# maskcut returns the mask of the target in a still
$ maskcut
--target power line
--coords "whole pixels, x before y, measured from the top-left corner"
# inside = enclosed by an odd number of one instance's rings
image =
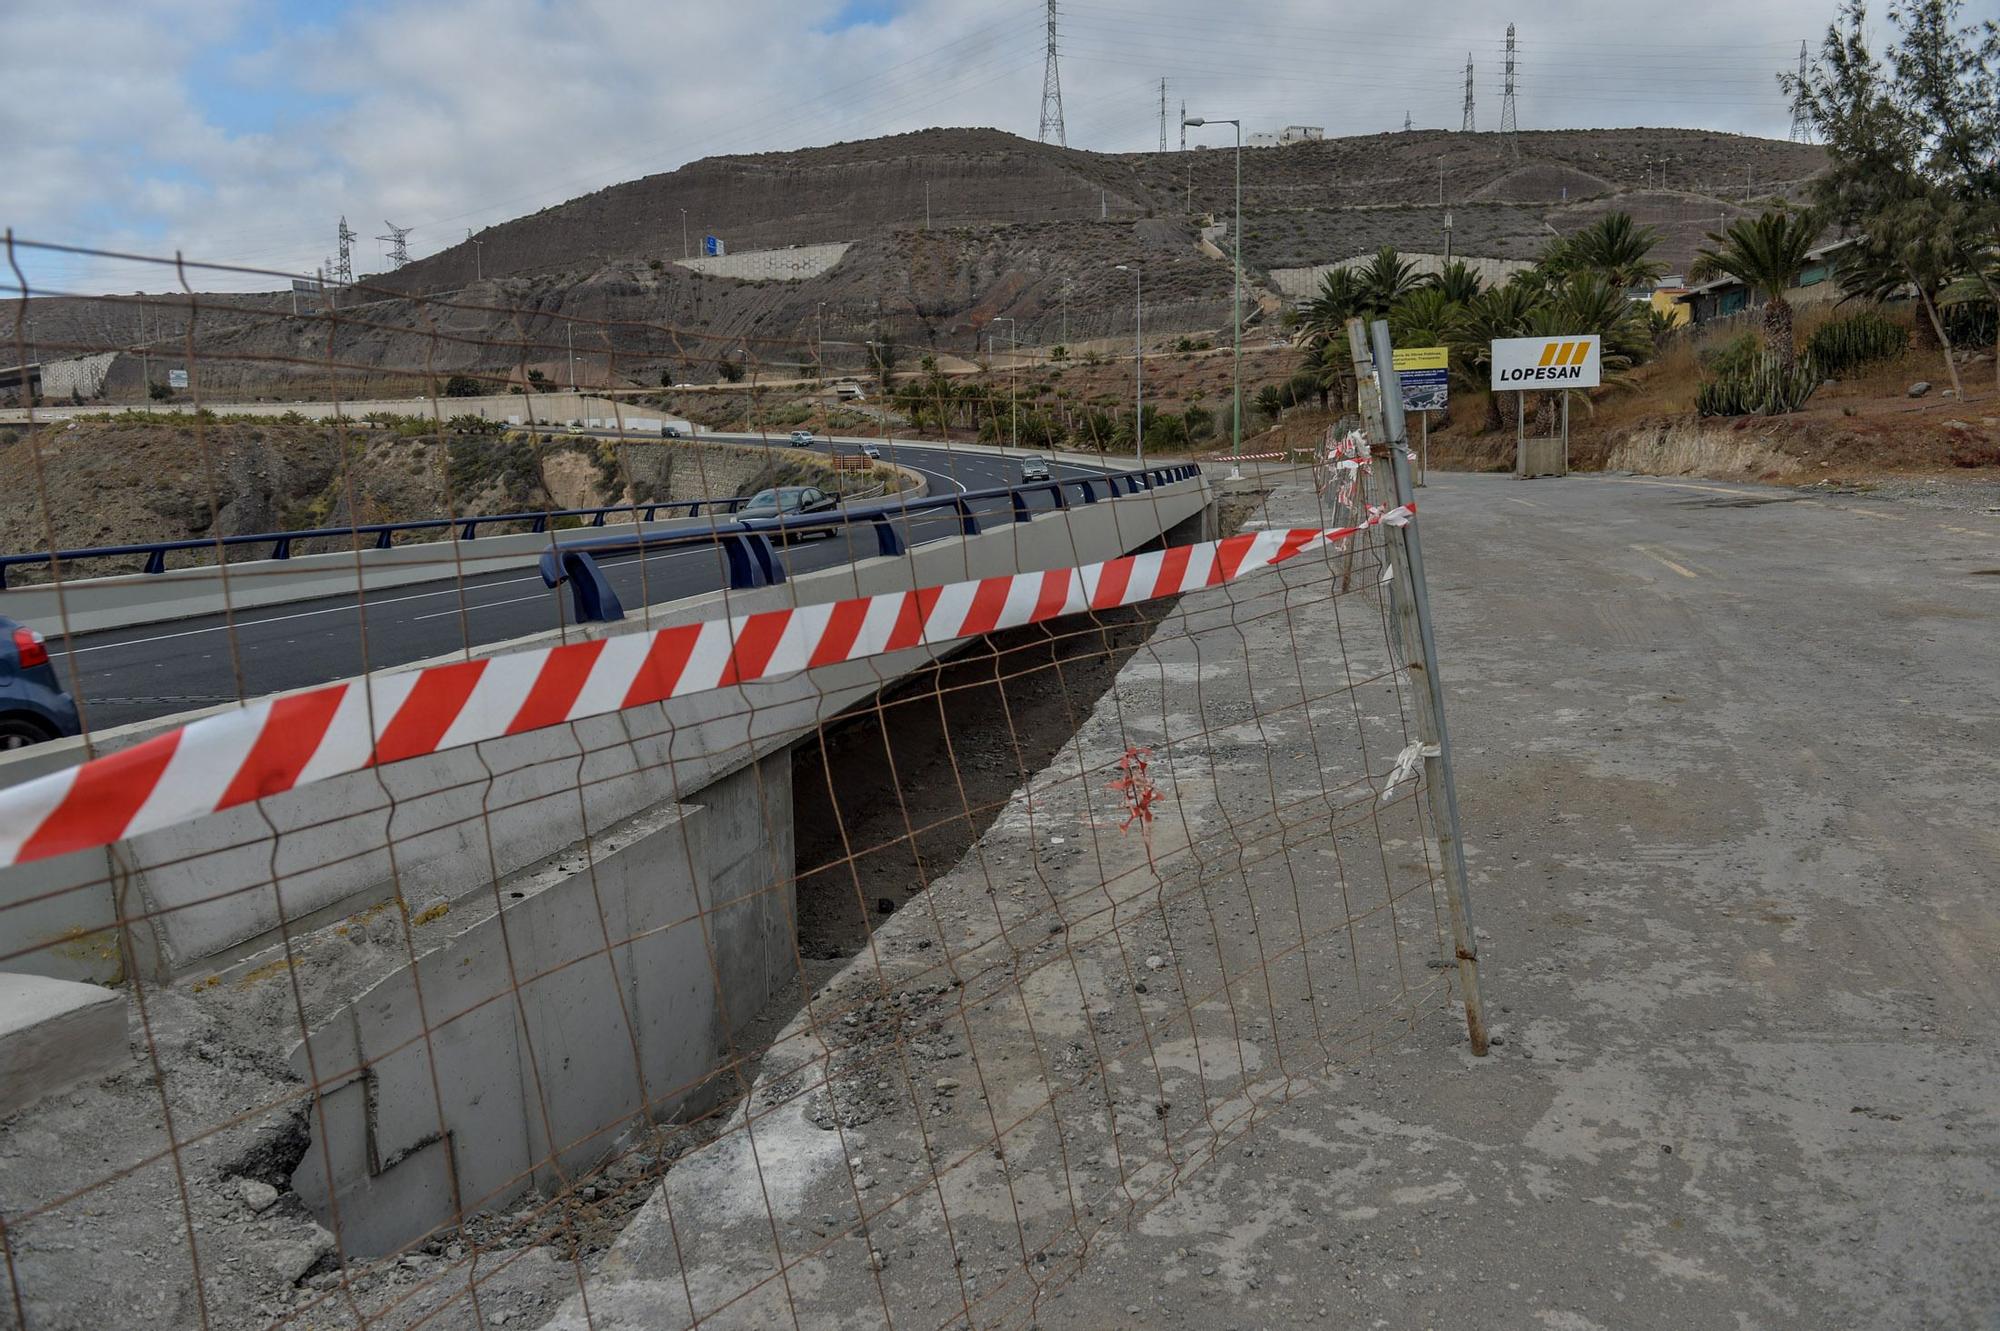
[[[1475,96],[1474,85],[1475,74],[1472,54],[1468,52],[1464,76],[1464,96],[1461,132],[1476,132]]]
[[[1057,0],[1047,0],[1046,13],[1046,50],[1044,86],[1038,140],[1044,143],[1049,142],[1052,134],[1057,145],[1067,147],[1058,66],[1057,25]]]

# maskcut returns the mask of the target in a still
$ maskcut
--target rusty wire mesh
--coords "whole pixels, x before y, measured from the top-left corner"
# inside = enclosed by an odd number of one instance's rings
[[[0,968],[111,983],[128,1011],[132,1059],[0,1122],[0,1325],[1024,1326],[1074,1282],[1106,1230],[1131,1224],[1286,1103],[1450,1004],[1450,952],[1423,772],[1390,773],[1420,736],[1391,618],[1390,534],[1377,527],[1245,579],[1154,601],[641,707],[353,773],[103,848],[0,871]],[[198,295],[222,269],[168,262],[178,294],[83,301],[54,329],[19,299],[5,330],[19,366],[118,351],[134,313],[173,333],[142,352],[189,371],[179,417],[146,402],[22,407],[6,455],[8,502],[43,553],[118,543],[63,506],[83,437],[98,484],[160,485],[179,466],[205,505],[180,519],[208,546],[173,553],[168,570],[214,570],[220,615],[124,632],[78,614],[107,577],[144,584],[136,556],[57,559],[11,569],[0,609],[33,594],[87,726],[83,754],[113,754],[211,702],[229,707],[302,682],[258,659],[303,558],[341,561],[355,585],[312,669],[327,680],[521,647],[489,617],[492,536],[467,536],[464,520],[509,511],[529,545],[597,520],[603,531],[724,528],[725,508],[673,509],[818,464],[829,488],[894,505],[928,483],[978,487],[1017,456],[948,445],[1016,438],[1024,397],[925,368],[897,381],[878,344],[842,367],[867,384],[868,416],[790,380],[832,380],[823,337],[752,338],[509,304],[505,286],[425,294],[382,283],[320,293],[296,316],[283,298]],[[889,557],[842,546],[770,588],[732,588],[713,546],[634,560],[626,624],[577,624],[566,590],[517,579],[544,644],[857,594],[866,557],[913,587],[983,574],[975,542],[1008,531],[1010,559],[1064,569],[1107,557],[1092,509],[1041,504],[1026,525],[996,511],[907,517],[909,548]],[[286,561],[261,545],[224,546],[237,473],[273,435],[329,458],[322,505]],[[1221,501],[1229,527],[1337,528],[1393,497],[1386,470],[1273,467]],[[672,439],[631,422],[728,406],[756,434],[801,427],[882,441],[886,458],[836,466],[749,443]],[[1025,453],[1065,446],[1071,470],[1133,464],[1114,416],[1051,393],[1042,362]],[[208,694],[160,693],[87,665],[86,649],[147,639],[165,660],[217,657]],[[412,640],[405,591],[361,585],[384,556],[366,522],[440,520],[391,544],[454,641]],[[287,403],[367,401],[412,386],[429,393],[398,419],[309,415]],[[743,359],[742,387],[676,393],[674,367]],[[453,410],[453,375],[519,403],[485,418]],[[579,341],[592,357],[574,402],[547,387]],[[1167,502],[1160,487],[1102,502],[1132,512]],[[272,400],[254,418],[221,406],[232,394]],[[578,441],[570,418],[612,422]]]

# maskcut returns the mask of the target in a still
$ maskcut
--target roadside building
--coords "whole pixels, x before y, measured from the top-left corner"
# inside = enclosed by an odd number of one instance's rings
[[[1755,294],[1737,278],[1725,276],[1687,289],[1674,299],[1688,310],[1691,322],[1697,325],[1742,313],[1752,305]],[[1850,237],[1815,248],[1809,254],[1807,267],[1802,271],[1798,284],[1786,293],[1786,300],[1793,304],[1829,303],[1839,299],[1842,293],[1836,280],[1839,252],[1854,242]]]

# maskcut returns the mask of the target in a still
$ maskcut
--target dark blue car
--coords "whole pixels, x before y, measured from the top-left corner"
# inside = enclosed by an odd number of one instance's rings
[[[6,617],[0,615],[0,750],[12,750],[55,738],[79,734],[80,726],[75,702],[61,686],[41,634]]]

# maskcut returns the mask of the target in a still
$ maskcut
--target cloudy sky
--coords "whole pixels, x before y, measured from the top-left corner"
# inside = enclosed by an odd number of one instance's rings
[[[1035,135],[1044,65],[1040,0],[87,0],[10,5],[0,58],[0,225],[37,240],[310,273],[333,250],[336,219],[344,213],[358,232],[357,273],[385,267],[384,220],[412,227],[411,252],[430,253],[480,228],[590,190],[708,155],[796,147],[940,125],[984,125]],[[1251,130],[1307,122],[1337,134],[1459,124],[1465,58],[1475,62],[1480,128],[1498,127],[1506,10],[1485,0],[1363,5],[1341,0],[1062,0],[1059,43],[1069,145],[1122,152],[1157,147],[1159,78],[1176,113],[1243,117]],[[1825,29],[1834,0],[1680,0],[1660,43],[1632,5],[1543,0],[1520,7],[1519,119],[1523,129],[1675,124],[1784,137],[1790,117],[1773,75]],[[172,274],[45,252],[17,251],[35,289],[86,291],[169,288]],[[274,281],[203,276],[194,286],[271,288]]]

